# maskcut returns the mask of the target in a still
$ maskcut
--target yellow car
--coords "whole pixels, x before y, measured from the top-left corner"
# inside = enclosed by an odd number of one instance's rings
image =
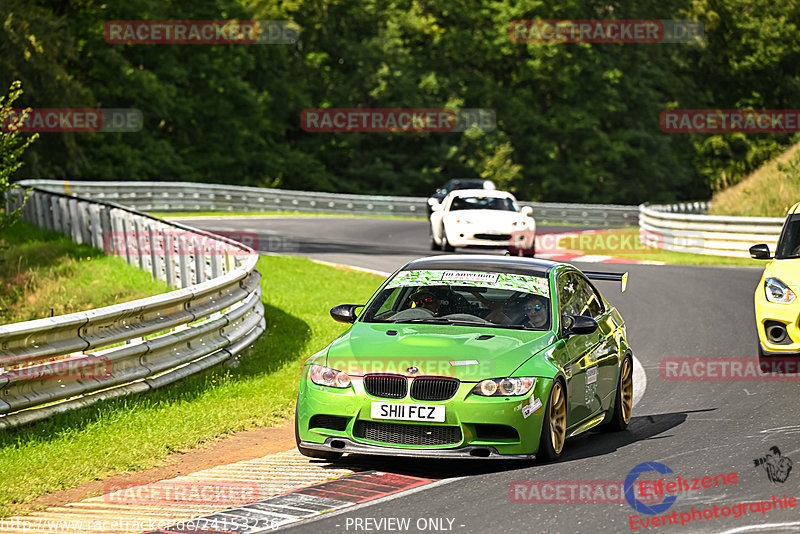
[[[749,250],[752,257],[758,259],[772,260],[766,267],[755,293],[755,309],[756,323],[759,339],[759,356],[786,355],[800,355],[800,328],[798,324],[800,317],[800,248],[800,203],[796,203],[789,211],[779,238],[774,258],[771,257],[768,245],[764,244],[753,245]]]

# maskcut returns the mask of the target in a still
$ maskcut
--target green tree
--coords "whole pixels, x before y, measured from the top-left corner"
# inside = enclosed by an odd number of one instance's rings
[[[18,218],[21,207],[9,210],[6,202],[12,189],[16,187],[11,181],[12,176],[23,164],[21,157],[27,147],[39,137],[37,133],[25,138],[19,130],[22,123],[30,110],[25,110],[20,114],[15,111],[13,104],[22,93],[21,82],[17,80],[12,83],[7,96],[0,96],[0,231],[9,227]],[[22,203],[28,198],[26,193]]]

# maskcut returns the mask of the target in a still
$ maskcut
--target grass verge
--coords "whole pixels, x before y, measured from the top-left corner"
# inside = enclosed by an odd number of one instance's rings
[[[714,195],[709,213],[715,215],[774,217],[785,217],[789,208],[800,201],[800,142],[773,160],[767,162],[741,182]]]
[[[122,258],[115,256],[106,256],[100,251],[88,245],[78,245],[62,234],[44,230],[20,221],[0,233],[0,324],[19,322],[91,309],[162,293],[170,289],[165,283],[153,280],[149,274],[127,264]]]
[[[80,410],[58,415],[30,426],[0,433],[0,468],[4,482],[0,487],[0,517],[25,511],[25,504],[46,493],[120,473],[139,471],[160,464],[170,453],[187,450],[231,432],[273,424],[292,414],[302,360],[322,348],[348,327],[330,320],[328,309],[342,302],[365,302],[383,279],[375,275],[338,269],[295,257],[261,256],[258,267],[261,272],[267,329],[252,349],[230,364],[211,369],[160,390],[99,404]]]
[[[573,237],[566,237],[559,240],[558,247],[571,250],[579,250],[588,255],[602,255],[679,265],[722,265],[763,267],[765,262],[748,258],[734,258],[668,251],[653,247],[644,247],[639,240],[639,227],[631,227],[622,229],[603,231],[586,234],[579,234]],[[580,257],[575,259],[580,262]]]

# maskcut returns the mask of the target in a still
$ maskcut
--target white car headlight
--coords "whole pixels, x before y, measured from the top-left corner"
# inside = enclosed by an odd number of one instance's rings
[[[794,292],[784,283],[779,278],[766,278],[764,285],[766,299],[770,302],[776,303],[789,304],[795,300],[796,296]]]
[[[341,371],[312,363],[309,375],[312,382],[318,385],[339,388],[348,388],[351,384],[350,376]]]
[[[521,377],[515,378],[487,379],[482,381],[475,386],[472,391],[473,394],[484,396],[519,396],[527,394],[534,386],[536,382],[536,377]]]

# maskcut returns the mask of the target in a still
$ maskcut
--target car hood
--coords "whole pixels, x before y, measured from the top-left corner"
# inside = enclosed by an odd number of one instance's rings
[[[766,267],[764,277],[767,278],[771,277],[778,278],[786,284],[794,289],[800,288],[800,258],[795,259],[786,259],[774,260]]]
[[[443,220],[447,223],[454,223],[456,219],[467,220],[474,224],[510,225],[514,222],[519,222],[528,219],[528,217],[518,212],[497,210],[482,209],[478,210],[458,210],[446,213]]]
[[[478,381],[488,378],[507,377],[524,362],[553,343],[556,337],[549,331],[528,331],[494,328],[482,328],[448,325],[396,324],[356,323],[350,330],[329,345],[325,365],[348,373],[353,376],[362,376],[368,373],[395,373],[411,376],[422,376],[426,375],[456,377],[463,381]],[[541,364],[533,367],[535,376],[551,377],[555,376],[555,367],[543,359]],[[408,372],[409,366],[418,368],[418,372]],[[397,332],[390,336],[389,331]]]

